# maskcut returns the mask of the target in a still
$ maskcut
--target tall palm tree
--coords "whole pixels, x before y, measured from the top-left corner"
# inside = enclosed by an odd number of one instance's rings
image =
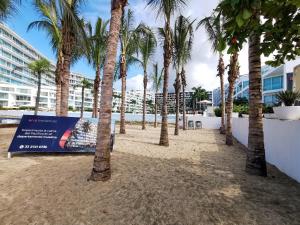
[[[77,87],[81,87],[81,109],[80,118],[83,118],[84,106],[85,93],[85,89],[91,89],[93,86],[93,84],[88,81],[88,80],[84,78]]]
[[[39,106],[40,97],[41,89],[41,82],[42,74],[43,74],[47,73],[50,69],[50,62],[43,58],[32,62],[29,65],[28,63],[28,68],[37,76],[38,80],[38,86],[36,100],[35,106],[35,110],[34,115],[37,115],[38,110]]]
[[[161,129],[160,140],[159,144],[163,146],[169,146],[168,131],[168,118],[167,103],[168,91],[169,71],[169,67],[171,62],[172,52],[172,48],[171,23],[171,18],[175,12],[185,5],[188,0],[148,0],[148,5],[152,6],[156,10],[158,14],[164,17],[164,23],[165,21],[164,30],[165,37],[164,40],[164,74],[163,95],[162,118],[162,124]]]
[[[21,0],[0,0],[0,21],[4,20],[5,19],[9,16],[18,9],[16,8],[18,7],[15,7],[21,3]]]
[[[248,145],[246,165],[246,171],[251,174],[263,176],[267,176],[267,170],[265,153],[264,140],[262,108],[263,107],[261,102],[262,98],[262,80],[261,69],[260,46],[260,35],[257,31],[253,30],[250,34],[249,39],[249,49],[248,53],[249,63],[249,124]],[[254,11],[252,20],[258,24],[260,24],[260,15]]]
[[[127,70],[129,66],[129,61],[130,61],[134,58],[133,55],[137,52],[138,48],[137,39],[137,33],[138,35],[137,29],[133,27],[134,19],[132,10],[128,9],[124,14],[122,17],[122,20],[120,34],[121,51],[120,60],[120,77],[122,85],[121,86],[121,96],[122,94],[121,102],[120,125],[120,134],[124,134],[126,133],[125,126],[125,111],[126,91],[126,84]]]
[[[155,35],[151,29],[151,28],[143,24],[140,24],[137,29],[137,30],[139,34],[139,49],[138,53],[140,53],[141,57],[140,61],[143,68],[144,76],[143,83],[144,87],[143,100],[143,110],[142,129],[146,129],[146,118],[145,120],[146,112],[146,100],[147,92],[148,76],[147,74],[148,64],[155,51],[157,44],[156,40]]]
[[[90,23],[88,25],[88,33],[90,44],[90,53],[88,53],[90,63],[92,64],[96,71],[96,73],[94,81],[94,89],[93,94],[94,94],[92,118],[97,118],[98,116],[98,103],[100,87],[101,79],[101,68],[103,68],[104,64],[106,48],[107,40],[107,26],[109,22],[109,21],[102,20],[100,17],[97,20],[94,32]]]
[[[174,134],[177,135],[179,134],[179,112],[180,100],[181,78],[183,68],[187,61],[191,55],[193,35],[193,24],[195,20],[191,22],[190,19],[180,15],[175,22],[173,42],[173,60],[176,73],[176,78],[174,83],[176,104],[175,111],[176,115],[175,124],[175,129]]]
[[[80,8],[84,0],[59,0],[57,4],[58,10],[56,10],[60,13],[60,17],[62,26],[62,48],[63,58],[64,58],[62,71],[61,82],[61,116],[67,116],[68,114],[69,85],[70,71],[70,67],[72,62],[72,58],[74,53],[74,49],[81,51],[75,47],[79,45],[79,43],[85,46],[79,46],[83,48],[87,48],[88,44],[88,40],[85,34],[84,27],[84,21],[80,17]]]
[[[229,70],[228,71],[228,77],[229,87],[227,100],[226,107],[227,116],[226,131],[226,145],[233,145],[232,125],[232,118],[233,104],[234,86],[235,82],[239,75],[238,55],[238,54],[239,53],[235,52],[231,55],[230,59],[230,63],[228,66]]]
[[[156,96],[159,90],[161,89],[163,78],[164,69],[162,68],[160,72],[159,73],[158,65],[157,63],[153,65],[153,74],[151,78],[152,78],[153,89],[155,93],[155,105],[154,103],[155,117],[154,126],[156,129],[157,125],[157,109],[158,103],[157,105],[157,100]]]
[[[223,57],[223,52],[226,47],[224,26],[223,28],[222,23],[222,19],[213,14],[212,16],[206,17],[199,22],[197,26],[198,29],[200,26],[204,26],[207,33],[209,37],[209,41],[211,42],[213,52],[219,54],[219,58],[217,70],[218,72],[217,77],[218,75],[220,79],[221,99],[221,112],[222,110],[221,119],[221,124],[220,133],[225,134],[225,100],[224,79],[224,75],[225,69]]]
[[[97,138],[96,149],[93,167],[91,175],[89,180],[98,181],[105,181],[110,179],[111,175],[110,159],[111,125],[112,100],[113,90],[113,84],[115,61],[117,51],[119,35],[122,14],[127,3],[127,0],[111,0],[111,16],[109,34],[107,44],[107,50],[105,63],[104,68],[103,83],[102,83],[100,107],[100,117],[98,125],[98,131]]]
[[[28,31],[34,28],[41,30],[45,30],[50,38],[50,42],[53,50],[56,54],[57,58],[55,74],[56,90],[56,115],[59,116],[61,112],[61,81],[63,61],[62,42],[61,23],[58,12],[57,13],[57,8],[54,1],[49,1],[35,0],[34,3],[37,12],[40,13],[40,19],[29,24]]]
[[[197,107],[197,101],[207,100],[208,98],[208,94],[206,90],[200,86],[198,87],[193,87],[192,90],[193,91],[192,100],[193,110],[195,111]]]

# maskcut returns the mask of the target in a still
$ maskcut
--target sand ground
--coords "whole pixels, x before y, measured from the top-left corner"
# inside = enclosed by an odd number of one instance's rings
[[[170,148],[157,146],[160,129],[148,127],[146,131],[142,131],[139,126],[129,126],[126,135],[117,135],[115,150],[112,155],[112,179],[107,182],[86,182],[91,170],[93,155],[20,155],[8,160],[5,155],[15,129],[0,129],[0,225],[25,225],[29,224],[44,225],[121,225],[134,224],[138,225],[179,224],[207,225],[212,224],[263,224],[270,225],[293,224],[300,224],[300,185],[280,172],[276,168],[269,166],[269,176],[264,178],[247,175],[244,171],[245,153],[243,147],[236,143],[233,147],[224,146],[224,137],[212,130],[202,130],[181,132],[180,136],[174,138],[172,129],[170,129]]]

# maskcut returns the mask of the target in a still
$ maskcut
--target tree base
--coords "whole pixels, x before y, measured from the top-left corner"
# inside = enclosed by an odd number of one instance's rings
[[[229,136],[226,136],[226,145],[231,146],[233,145],[233,138]]]
[[[160,140],[159,145],[162,146],[169,147],[169,142],[168,141],[164,141]]]
[[[220,134],[226,134],[226,131],[224,127],[221,127],[220,130]]]
[[[124,130],[120,130],[120,134],[126,134],[126,131]]]
[[[111,171],[112,170],[108,169],[107,170],[98,172],[93,169],[91,175],[88,179],[88,181],[100,181],[104,182],[110,180],[111,176]]]
[[[267,172],[266,161],[263,159],[258,157],[253,161],[249,160],[249,158],[247,158],[246,165],[246,172],[251,175],[253,175],[265,177],[267,176]]]

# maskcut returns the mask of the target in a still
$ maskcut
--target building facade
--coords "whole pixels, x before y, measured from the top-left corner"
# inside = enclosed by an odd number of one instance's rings
[[[125,111],[129,113],[142,113],[143,107],[143,90],[131,90],[126,92],[125,99]],[[121,108],[121,91],[118,91],[114,90],[113,93],[113,112],[120,112]],[[147,113],[153,113],[154,107],[154,93],[148,89],[146,97],[146,107]]]
[[[29,63],[42,58],[46,58],[8,27],[1,23],[0,24],[0,106],[5,107],[32,106],[34,105],[37,91],[37,78],[28,68]],[[49,60],[51,64],[50,71],[47,73],[42,75],[41,84],[42,82],[42,89],[40,103],[40,107],[55,110],[55,64]],[[73,109],[80,107],[81,103],[81,93],[78,87],[84,78],[93,83],[93,80],[87,78],[82,74],[71,72],[70,77],[70,85],[69,104]],[[85,105],[88,108],[92,108],[92,94],[91,90],[86,90]]]
[[[296,74],[294,74],[296,70],[295,68],[300,65],[300,58],[296,59],[288,62],[275,68],[270,66],[266,65],[262,67],[262,102],[267,105],[274,105],[278,103],[276,97],[276,93],[286,90],[296,90]],[[236,80],[234,90],[234,98],[239,98],[244,97],[249,99],[249,78],[248,74],[242,75]],[[221,102],[221,95],[220,88],[218,88],[213,91],[214,93],[214,105],[219,105]],[[228,83],[225,86],[225,95],[227,98],[228,92]]]
[[[196,106],[199,103],[193,102],[193,92],[184,92],[185,96],[186,110],[187,112],[192,111]],[[174,114],[175,113],[176,103],[176,97],[175,93],[168,93],[167,105],[168,113]],[[161,108],[163,101],[163,93],[157,93],[155,96],[157,101],[158,107],[158,113],[161,113]],[[182,112],[183,100],[183,92],[180,93],[180,98],[179,103],[180,107],[179,108],[180,112]],[[213,96],[213,92],[211,91],[207,91],[208,97],[208,99],[205,99],[212,102]]]

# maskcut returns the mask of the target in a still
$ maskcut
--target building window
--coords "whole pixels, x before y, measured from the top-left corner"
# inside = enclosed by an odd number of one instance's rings
[[[16,98],[17,101],[31,101],[31,97],[29,96],[17,95]]]
[[[264,103],[267,105],[273,105],[278,103],[278,101],[275,95],[265,95],[264,98]]]
[[[273,77],[264,79],[263,84],[263,89],[264,91],[275,90],[282,89],[283,87],[283,76],[276,76],[278,77]]]
[[[0,93],[0,99],[8,99],[8,94],[6,93]]]

